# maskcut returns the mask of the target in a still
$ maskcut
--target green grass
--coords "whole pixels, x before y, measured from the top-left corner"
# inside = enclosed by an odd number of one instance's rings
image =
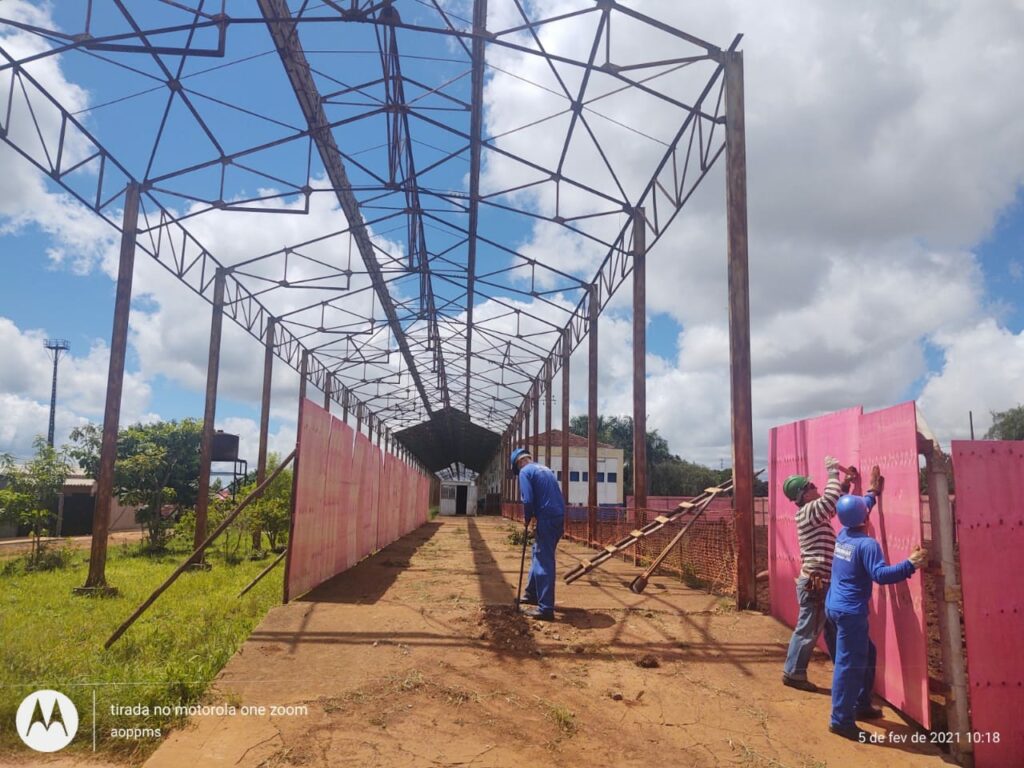
[[[102,646],[112,632],[188,554],[181,551],[158,556],[140,556],[124,545],[110,550],[106,572],[108,583],[120,590],[116,598],[73,597],[71,590],[86,581],[88,552],[75,552],[69,568],[53,571],[0,575],[0,724],[13,723],[20,700],[32,691],[46,687],[62,691],[75,702],[81,720],[77,737],[68,750],[92,750],[92,696],[96,694],[97,750],[138,763],[163,739],[124,740],[110,737],[111,728],[159,728],[163,736],[183,718],[151,714],[154,705],[183,705],[200,700],[209,683],[271,607],[281,601],[282,569],[281,565],[241,600],[235,596],[267,563],[247,561],[228,566],[216,550],[207,555],[213,570],[184,573],[109,651]],[[12,727],[0,727],[0,752],[27,752]],[[113,705],[147,705],[150,716],[113,716],[109,708]]]

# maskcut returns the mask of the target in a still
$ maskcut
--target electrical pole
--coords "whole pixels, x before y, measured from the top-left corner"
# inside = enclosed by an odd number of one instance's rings
[[[54,444],[55,428],[55,413],[57,393],[58,367],[59,360],[62,353],[68,351],[70,347],[69,341],[64,339],[48,339],[44,341],[44,346],[48,351],[53,360],[53,369],[49,418],[48,436],[47,441],[49,447],[53,448]]]

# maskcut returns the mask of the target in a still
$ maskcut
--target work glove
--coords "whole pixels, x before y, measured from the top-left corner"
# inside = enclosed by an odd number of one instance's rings
[[[880,474],[880,469],[878,465],[873,465],[871,470],[870,481],[867,491],[873,492],[877,495],[882,492],[884,484],[884,477]]]
[[[908,558],[915,568],[919,568],[927,562],[928,556],[928,551],[920,545],[917,545],[911,553]]]
[[[825,466],[828,471],[838,470],[840,466],[838,460],[831,456],[825,456]]]

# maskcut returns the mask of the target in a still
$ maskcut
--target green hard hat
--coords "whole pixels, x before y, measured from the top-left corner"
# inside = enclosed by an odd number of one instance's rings
[[[802,490],[809,484],[810,480],[806,476],[800,475],[791,475],[783,482],[783,491],[786,497],[795,503]]]

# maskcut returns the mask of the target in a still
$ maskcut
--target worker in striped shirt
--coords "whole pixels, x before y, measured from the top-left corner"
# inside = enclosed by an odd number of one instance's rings
[[[828,456],[825,460],[828,480],[822,493],[807,476],[791,475],[783,482],[784,495],[797,505],[796,522],[802,564],[796,587],[799,609],[798,619],[790,642],[782,678],[784,685],[813,693],[818,688],[807,679],[807,667],[815,644],[823,630],[829,655],[834,658],[836,630],[826,616],[824,604],[831,574],[831,566],[836,536],[831,522],[836,513],[836,503],[841,493],[848,489],[850,481],[856,477],[856,468],[843,468],[835,458]],[[846,481],[841,485],[839,477],[841,469],[846,476]]]

